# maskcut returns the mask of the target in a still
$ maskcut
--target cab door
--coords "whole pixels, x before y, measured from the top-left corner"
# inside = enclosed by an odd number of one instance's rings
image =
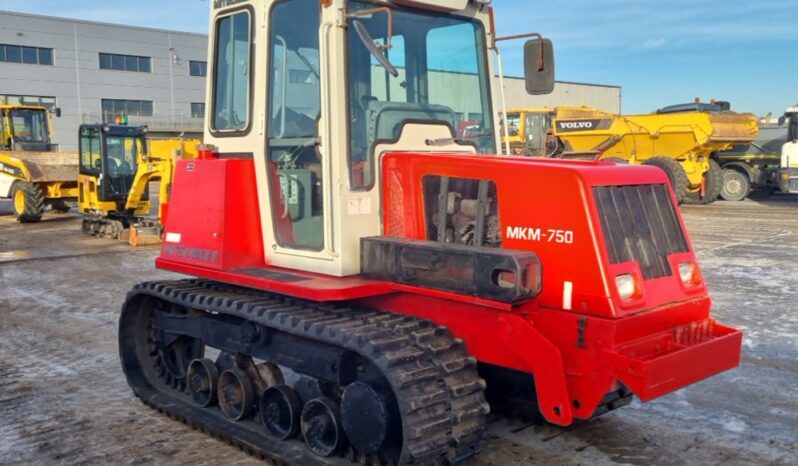
[[[321,66],[319,31],[321,14],[319,2],[315,0],[278,1],[271,11],[269,30],[269,74],[268,78],[266,162],[271,202],[271,213],[277,247],[273,251],[279,255],[281,250],[288,254],[301,250],[307,258],[322,253],[329,245],[325,243],[325,187],[328,183],[323,155],[320,146],[321,92]]]
[[[101,128],[97,126],[81,126],[79,132],[79,147],[80,159],[78,180],[79,184],[79,209],[83,214],[89,209],[102,209],[100,203],[102,199],[99,188],[102,171]]]

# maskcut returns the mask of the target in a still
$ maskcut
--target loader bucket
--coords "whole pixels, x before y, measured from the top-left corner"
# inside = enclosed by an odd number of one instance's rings
[[[143,246],[161,244],[160,229],[156,226],[151,226],[131,225],[129,229],[129,236],[128,241],[131,246]]]

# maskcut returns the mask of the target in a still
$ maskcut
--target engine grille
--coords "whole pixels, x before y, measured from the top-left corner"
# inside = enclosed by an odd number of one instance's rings
[[[610,260],[612,264],[635,261],[639,264],[644,280],[653,279],[671,275],[672,271],[668,259],[668,254],[688,252],[688,248],[686,239],[667,188],[664,184],[650,185],[599,187],[593,188],[603,232],[606,240]]]
[[[428,175],[423,178],[424,199],[427,235],[427,240],[465,245],[497,247],[501,246],[496,186],[493,181]]]

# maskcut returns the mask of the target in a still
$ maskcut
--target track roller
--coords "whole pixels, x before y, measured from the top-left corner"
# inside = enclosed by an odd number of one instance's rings
[[[223,413],[229,418],[235,420],[241,420],[247,417],[254,410],[255,398],[252,382],[245,372],[237,368],[225,370],[220,376],[219,380],[218,393],[219,405]]]
[[[207,407],[212,405],[216,402],[219,374],[219,372],[214,362],[208,359],[195,359],[190,363],[187,373],[187,384],[188,390],[193,400],[201,407]]]
[[[273,437],[280,440],[285,440],[293,437],[298,433],[300,426],[300,421],[301,407],[299,399],[296,393],[292,388],[285,385],[277,385],[267,389],[260,398],[259,408],[260,414],[260,420],[267,432]]]
[[[304,407],[301,414],[301,429],[306,445],[310,451],[319,456],[329,457],[341,450],[345,443],[344,435],[340,420],[340,410],[338,404],[328,398],[323,397],[310,400]]]

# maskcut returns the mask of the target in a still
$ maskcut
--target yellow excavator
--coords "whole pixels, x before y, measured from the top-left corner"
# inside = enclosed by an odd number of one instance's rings
[[[715,201],[721,193],[723,182],[721,168],[711,156],[717,152],[728,149],[737,144],[748,144],[755,140],[758,134],[757,118],[752,114],[731,112],[726,102],[695,103],[666,107],[652,114],[630,115],[618,115],[587,107],[571,107],[567,106],[531,108],[509,111],[503,121],[507,128],[503,133],[503,143],[510,153],[539,157],[598,159],[630,164],[643,164],[659,167],[668,175],[678,201],[690,204],[707,204]]]
[[[46,206],[50,206],[54,212],[65,212],[69,210],[68,202],[73,202],[77,197],[76,175],[78,171],[77,152],[57,152],[52,141],[52,125],[50,113],[46,108],[39,106],[9,104],[0,106],[0,179],[0,198],[12,199],[13,212],[18,222],[31,223],[39,221],[42,217]],[[60,116],[60,109],[56,109],[54,113]]]
[[[91,124],[80,126],[80,166],[78,178],[79,190],[79,212],[83,214],[82,229],[86,234],[115,239],[126,239],[133,245],[154,244],[160,242],[161,226],[165,217],[175,163],[179,160],[196,158],[196,150],[199,140],[178,138],[158,139],[148,137],[146,127],[117,125]],[[159,181],[158,197],[154,202],[150,199],[149,186],[151,181]],[[157,217],[151,215],[153,203],[158,206]]]

